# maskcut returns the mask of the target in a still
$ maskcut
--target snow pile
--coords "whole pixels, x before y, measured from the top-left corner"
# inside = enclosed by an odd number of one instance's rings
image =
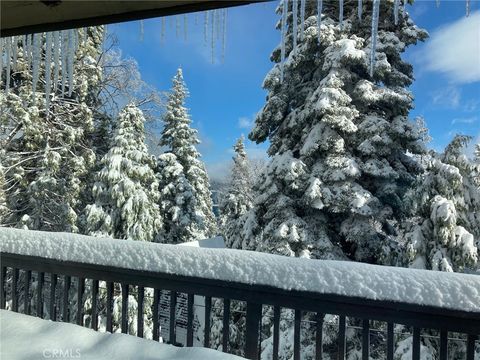
[[[61,260],[114,266],[118,267],[197,277],[239,282],[249,284],[268,285],[287,290],[311,291],[320,293],[362,297],[368,299],[398,301],[475,312],[480,312],[480,276],[455,273],[449,273],[371,265],[362,263],[326,260],[308,260],[240,250],[218,249],[204,249],[192,247],[97,238],[67,233],[52,233],[6,228],[1,228],[0,233],[1,252],[29,255]]]
[[[181,246],[185,246],[201,248],[221,249],[225,249],[225,242],[223,238],[224,237],[218,236],[217,237],[206,239],[194,241],[185,242],[177,245]]]
[[[76,358],[97,360],[108,359],[160,359],[179,360],[196,359],[229,360],[242,359],[239,357],[204,348],[181,348],[135,337],[130,335],[102,333],[76,325],[45,320],[0,309],[0,341],[2,345],[0,351],[0,358],[7,359],[38,360],[42,358]]]

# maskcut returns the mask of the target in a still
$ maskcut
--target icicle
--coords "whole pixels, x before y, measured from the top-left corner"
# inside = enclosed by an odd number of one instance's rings
[[[176,24],[176,36],[177,40],[179,38],[180,28],[180,20],[178,14],[175,18]]]
[[[62,76],[62,97],[64,96],[65,92],[67,77],[67,43],[68,45],[67,34],[68,32],[64,29],[61,34],[62,35],[61,40],[61,56]]]
[[[343,30],[343,26],[344,10],[344,0],[339,0],[339,21],[340,29]]]
[[[296,52],[297,39],[298,29],[298,0],[292,0],[293,2],[293,20],[292,18],[293,26],[293,34],[292,32],[293,40],[293,49],[295,54]]]
[[[140,41],[142,41],[143,43],[144,37],[144,21],[142,20],[140,20]]]
[[[183,17],[184,23],[184,38],[186,42],[188,38],[188,21],[187,16],[185,13]]]
[[[436,0],[436,7],[439,8],[440,4],[440,0]]]
[[[57,90],[58,86],[59,74],[59,67],[60,69],[59,59],[61,50],[60,35],[59,31],[55,31],[53,34],[54,39],[53,42],[53,46],[54,68],[54,90]]]
[[[282,0],[282,9],[281,30],[281,62],[280,66],[281,76],[281,82],[283,82],[284,74],[284,67],[286,48],[286,30],[287,24],[288,4],[288,0]]]
[[[166,23],[166,18],[164,17],[162,17],[161,35],[161,42],[164,43],[165,39]]]
[[[33,39],[32,72],[32,91],[35,101],[35,94],[39,77],[40,57],[40,46],[41,48],[40,42],[40,38],[41,34],[33,34]]]
[[[221,30],[221,14],[220,10],[217,10],[216,13],[216,35],[217,41],[220,40]]]
[[[207,37],[208,29],[208,23],[209,11],[205,11],[204,14],[204,41],[205,45],[206,45],[208,41]]]
[[[370,76],[373,76],[375,62],[376,46],[378,32],[379,14],[380,0],[373,0],[373,8],[372,21],[371,40],[371,44],[370,67]]]
[[[211,21],[211,50],[212,64],[214,64],[215,46],[215,20],[216,10],[212,10]]]
[[[363,0],[358,0],[358,18],[361,22],[362,19],[363,5]]]
[[[225,8],[223,11],[223,23],[222,30],[223,34],[222,39],[222,63],[226,62],[225,61],[226,47],[227,26],[227,16],[228,10]]]
[[[26,51],[25,57],[27,64],[27,68],[30,69],[31,63],[32,45],[32,37],[31,35],[27,35],[26,38],[26,47],[25,53]]]
[[[74,41],[75,43],[75,30],[71,29],[70,31],[69,29],[68,40],[69,40],[68,45],[68,85],[69,89],[68,94],[70,96],[72,95],[73,87],[73,76],[75,52]]]
[[[88,27],[84,27],[83,30],[83,44],[85,45],[87,44],[88,36]],[[143,39],[143,23],[141,28],[142,34],[142,41]]]
[[[12,55],[13,59],[12,62],[12,66],[13,70],[16,70],[17,66],[18,47],[18,40],[17,36],[14,36],[13,38],[12,51]]]
[[[323,0],[317,0],[317,26],[318,40],[320,44],[321,39],[320,35],[321,31],[321,25],[323,6]]]
[[[394,24],[397,25],[398,25],[398,18],[399,6],[400,0],[394,0]]]
[[[6,38],[6,45],[5,43],[6,51],[6,59],[5,57],[6,63],[6,72],[5,89],[5,93],[8,94],[10,85],[10,81],[11,73],[10,75],[11,69],[11,40],[13,40],[9,37],[10,38]]]
[[[45,100],[47,115],[48,117],[48,111],[50,103],[51,83],[51,66],[52,48],[51,50],[52,45],[51,32],[47,32],[46,34],[45,51]]]
[[[304,36],[305,24],[305,12],[306,0],[301,0],[300,7],[300,16],[301,20],[300,33],[300,37],[302,40]]]
[[[198,23],[198,20],[199,16],[197,11],[195,14],[194,20],[195,18],[195,24],[197,27]]]
[[[0,84],[2,83],[3,71],[3,59],[4,43],[4,39],[2,38],[0,38]]]
[[[468,17],[470,13],[470,0],[466,0],[466,16]]]

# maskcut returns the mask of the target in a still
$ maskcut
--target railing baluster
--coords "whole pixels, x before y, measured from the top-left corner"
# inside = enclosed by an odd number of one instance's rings
[[[248,359],[257,359],[259,354],[258,339],[259,341],[259,328],[261,319],[262,311],[262,305],[255,303],[247,302],[246,328],[245,356]]]
[[[442,330],[440,333],[440,360],[447,360],[448,356],[448,331]]]
[[[18,312],[18,283],[19,273],[19,269],[15,268],[13,269],[12,282],[12,309],[14,312]]]
[[[153,312],[153,340],[158,341],[159,341],[159,308],[160,290],[158,289],[154,289],[154,293]]]
[[[169,326],[169,343],[175,345],[176,343],[176,313],[177,293],[176,291],[170,291],[170,305]]]
[[[300,346],[301,326],[301,320],[302,314],[301,310],[295,310],[294,315],[294,360],[300,360]]]
[[[412,352],[412,360],[420,360],[420,329],[416,327],[414,327],[413,329],[413,333]]]
[[[97,330],[98,330],[98,300],[99,280],[92,280],[92,304],[91,319],[91,323],[92,329]]]
[[[43,288],[45,272],[40,272],[38,273],[37,292],[37,316],[41,318],[43,318]]]
[[[279,344],[279,340],[280,320],[280,310],[281,310],[279,306],[275,306],[274,309],[274,316],[273,320],[274,324],[273,335],[273,360],[278,360]]]
[[[78,276],[77,300],[77,316],[76,321],[77,319],[77,324],[83,326],[83,299],[85,284],[85,279]]]
[[[338,358],[339,360],[343,360],[345,359],[346,349],[346,341],[345,337],[346,327],[346,318],[344,315],[340,315],[339,318],[339,323],[338,344]]]
[[[387,360],[393,360],[394,358],[394,324],[389,322],[388,324],[387,322]]]
[[[229,330],[230,309],[230,299],[225,298],[223,302],[223,332],[222,351],[224,352],[228,352],[228,348],[230,329]]]
[[[368,319],[364,319],[362,323],[363,327],[362,332],[362,360],[369,360],[369,356],[370,338],[369,339],[370,331],[370,324]]]
[[[1,309],[5,309],[6,307],[6,290],[5,288],[6,284],[6,280],[7,268],[1,265],[0,270],[0,307]]]
[[[204,347],[209,348],[210,346],[210,338],[211,310],[212,298],[207,296],[206,298],[205,296],[205,320],[204,341]]]
[[[63,299],[63,309],[62,320],[64,322],[69,322],[69,293],[71,282],[71,277],[66,275],[64,277]]]
[[[128,311],[128,303],[129,289],[129,285],[124,283],[123,282],[121,286],[122,290],[122,305],[121,332],[124,333],[128,333],[128,315],[127,317]]]
[[[24,276],[25,274],[24,295],[24,313],[30,315],[31,311],[30,306],[30,286],[32,274],[31,270],[26,270]]]
[[[107,291],[107,295],[106,314],[106,318],[107,316],[106,323],[106,331],[111,332],[112,334],[113,330],[112,315],[113,309],[113,301],[114,283],[112,282],[108,282],[106,283]]]
[[[318,360],[322,360],[323,358],[323,330],[324,314],[320,313],[317,313],[316,320],[316,346],[315,359]]]
[[[145,290],[144,292],[144,287],[140,286],[138,288],[138,293],[137,324],[137,336],[143,338],[144,326],[144,320],[143,316],[144,310],[144,296]]]
[[[187,303],[187,347],[189,347],[193,346],[193,328],[194,308],[194,294],[188,294]]]
[[[52,273],[50,275],[50,289],[49,306],[50,320],[55,321],[56,321],[56,295],[57,279],[57,275]]]
[[[467,360],[474,360],[475,350],[475,341],[477,337],[477,335],[469,334],[467,337]]]

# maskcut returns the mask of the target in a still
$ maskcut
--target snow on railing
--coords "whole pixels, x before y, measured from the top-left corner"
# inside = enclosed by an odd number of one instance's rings
[[[330,294],[376,300],[381,300],[423,305],[463,311],[480,312],[480,276],[468,274],[450,273],[372,265],[345,261],[313,260],[286,257],[247,251],[223,249],[211,249],[90,237],[68,233],[54,233],[5,228],[0,228],[0,252],[89,264],[93,264],[185,276],[255,285],[263,285],[285,290],[307,291],[322,294]]]

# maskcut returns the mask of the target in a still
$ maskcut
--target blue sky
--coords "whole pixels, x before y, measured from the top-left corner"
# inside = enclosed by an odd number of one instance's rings
[[[140,22],[121,23],[109,26],[108,31],[116,35],[124,57],[133,57],[137,62],[143,79],[161,91],[170,89],[172,77],[179,66],[183,67],[184,76],[191,95],[187,103],[195,126],[199,131],[202,143],[199,148],[212,178],[223,178],[232,155],[231,146],[241,134],[248,134],[255,115],[262,107],[265,101],[266,92],[261,87],[263,79],[272,66],[268,57],[280,40],[279,32],[275,30],[277,0],[270,3],[237,7],[228,10],[225,59],[222,63],[221,39],[216,43],[215,61],[212,65],[210,40],[205,46],[203,30],[203,13],[198,14],[198,25],[195,14],[188,14],[187,40],[184,36],[183,16],[179,16],[180,26],[179,38],[176,34],[176,18],[167,18],[165,38],[162,43],[162,19],[145,20],[144,25],[144,38],[140,41]],[[407,7],[417,25],[426,29],[431,35],[429,40],[408,50],[404,56],[414,65],[416,80],[411,89],[415,97],[415,107],[410,117],[424,116],[433,139],[430,146],[438,150],[442,149],[456,132],[474,136],[479,141],[480,127],[480,1],[472,1],[470,18],[465,16],[465,0],[441,1],[438,9],[433,1],[418,1],[412,6]],[[247,149],[250,157],[264,157],[266,144],[256,145],[247,141]]]

